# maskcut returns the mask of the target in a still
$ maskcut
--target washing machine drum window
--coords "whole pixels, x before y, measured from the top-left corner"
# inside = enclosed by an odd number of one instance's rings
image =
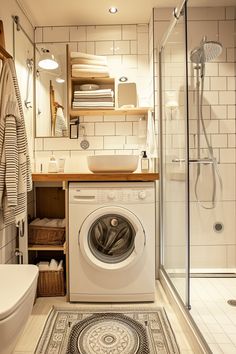
[[[91,226],[88,232],[88,243],[90,250],[95,257],[99,260],[106,263],[118,263],[128,258],[134,249],[134,242],[136,233],[130,221],[123,216],[114,214],[107,214],[98,218]]]

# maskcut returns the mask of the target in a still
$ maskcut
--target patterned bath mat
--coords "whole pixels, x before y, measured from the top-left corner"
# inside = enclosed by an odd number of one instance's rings
[[[94,309],[64,308],[52,308],[47,320],[35,351],[35,354],[180,354],[175,338],[164,309],[160,308],[149,310],[129,310],[117,311],[116,309],[103,312]]]

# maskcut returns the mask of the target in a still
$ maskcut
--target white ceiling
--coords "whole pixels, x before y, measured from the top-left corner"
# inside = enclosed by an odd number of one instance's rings
[[[152,7],[174,7],[182,1],[178,0],[39,0],[16,0],[21,4],[34,26],[52,26],[75,25],[108,24],[141,23],[147,23],[150,18]],[[189,6],[229,6],[236,5],[236,0],[189,0]],[[108,7],[115,6],[120,10],[117,14],[113,15],[109,14]]]

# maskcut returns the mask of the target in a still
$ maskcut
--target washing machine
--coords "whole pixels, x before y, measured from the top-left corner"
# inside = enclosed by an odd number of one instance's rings
[[[155,187],[153,182],[96,182],[82,183],[70,183],[69,188],[69,298],[71,302],[121,302],[154,301],[155,293]]]

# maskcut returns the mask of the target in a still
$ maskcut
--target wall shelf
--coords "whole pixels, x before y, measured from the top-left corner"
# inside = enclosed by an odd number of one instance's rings
[[[147,107],[136,107],[138,108],[116,109],[106,109],[108,110],[100,109],[80,110],[78,110],[70,109],[70,115],[73,119],[73,117],[81,116],[106,115],[145,115],[149,112],[147,111],[153,108]]]
[[[112,89],[114,92],[114,100],[117,101],[116,94],[116,90],[115,79],[110,77],[104,78],[83,78],[79,77],[77,78],[71,76],[71,60],[70,55],[69,46],[67,46],[67,76],[68,108],[68,113],[71,118],[82,116],[107,115],[147,115],[148,111],[153,108],[147,107],[139,107],[122,109],[120,108],[113,108],[108,109],[104,108],[86,109],[82,108],[82,109],[72,109],[73,94],[75,87],[79,86],[83,84],[98,84],[101,89]],[[117,105],[115,102],[115,107]]]

